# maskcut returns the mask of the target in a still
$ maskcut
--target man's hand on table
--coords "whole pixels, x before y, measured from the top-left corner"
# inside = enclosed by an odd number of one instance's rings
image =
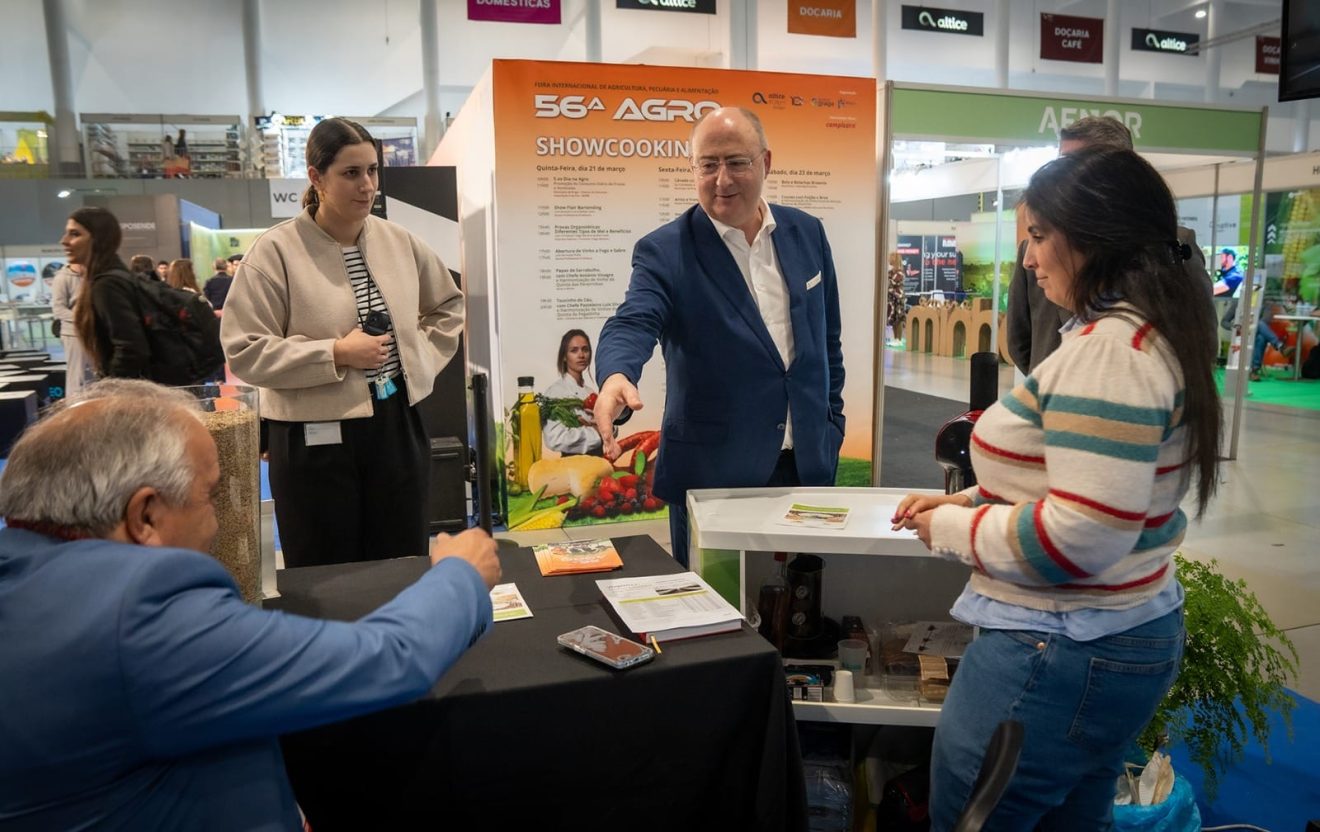
[[[502,569],[497,553],[497,543],[481,528],[471,528],[456,535],[438,534],[432,542],[429,556],[433,565],[449,557],[458,557],[470,563],[477,571],[488,588],[493,588],[499,581],[502,576]]]

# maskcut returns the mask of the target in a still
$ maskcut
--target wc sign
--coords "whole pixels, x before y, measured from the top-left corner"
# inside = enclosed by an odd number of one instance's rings
[[[290,218],[297,216],[302,210],[301,202],[303,194],[310,183],[305,179],[268,179],[268,183],[270,198],[270,212],[272,217],[277,219]]]

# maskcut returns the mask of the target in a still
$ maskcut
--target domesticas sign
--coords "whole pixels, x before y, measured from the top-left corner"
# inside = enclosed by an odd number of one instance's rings
[[[561,22],[560,0],[468,0],[468,20],[519,23],[557,24]]]

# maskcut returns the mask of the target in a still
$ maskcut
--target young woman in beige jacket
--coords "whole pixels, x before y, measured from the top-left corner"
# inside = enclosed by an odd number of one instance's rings
[[[433,251],[401,227],[369,214],[378,188],[376,151],[371,135],[356,122],[333,117],[316,124],[305,147],[310,184],[301,214],[272,228],[257,239],[237,269],[222,320],[222,342],[233,374],[261,389],[260,415],[269,423],[270,478],[286,567],[426,554],[429,447],[416,404],[431,393],[435,377],[455,355],[463,325],[463,298],[448,270]]]

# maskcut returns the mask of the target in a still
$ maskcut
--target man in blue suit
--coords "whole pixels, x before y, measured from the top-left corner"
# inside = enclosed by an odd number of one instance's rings
[[[7,830],[102,829],[302,829],[276,736],[420,698],[492,622],[489,590],[501,573],[493,541],[478,529],[435,541],[431,570],[392,601],[356,623],[322,621],[269,612],[243,602],[230,575],[207,554],[218,527],[212,501],[221,495],[217,452],[190,396],[143,381],[113,380],[89,387],[83,398],[28,430],[15,445],[0,481],[0,511],[9,526],[0,532],[0,827]]]
[[[643,406],[636,385],[658,341],[665,359],[667,391],[653,493],[669,504],[673,555],[685,567],[689,561],[685,494],[689,488],[832,485],[844,431],[842,391],[844,379],[837,282],[830,249],[821,221],[799,210],[766,202],[761,191],[771,168],[771,154],[761,123],[753,111],[723,107],[706,115],[693,130],[691,148],[699,204],[637,242],[633,256],[633,272],[625,300],[602,328],[596,356],[598,378],[603,380],[594,411],[607,458],[619,456],[611,424],[625,406],[637,411]]]

